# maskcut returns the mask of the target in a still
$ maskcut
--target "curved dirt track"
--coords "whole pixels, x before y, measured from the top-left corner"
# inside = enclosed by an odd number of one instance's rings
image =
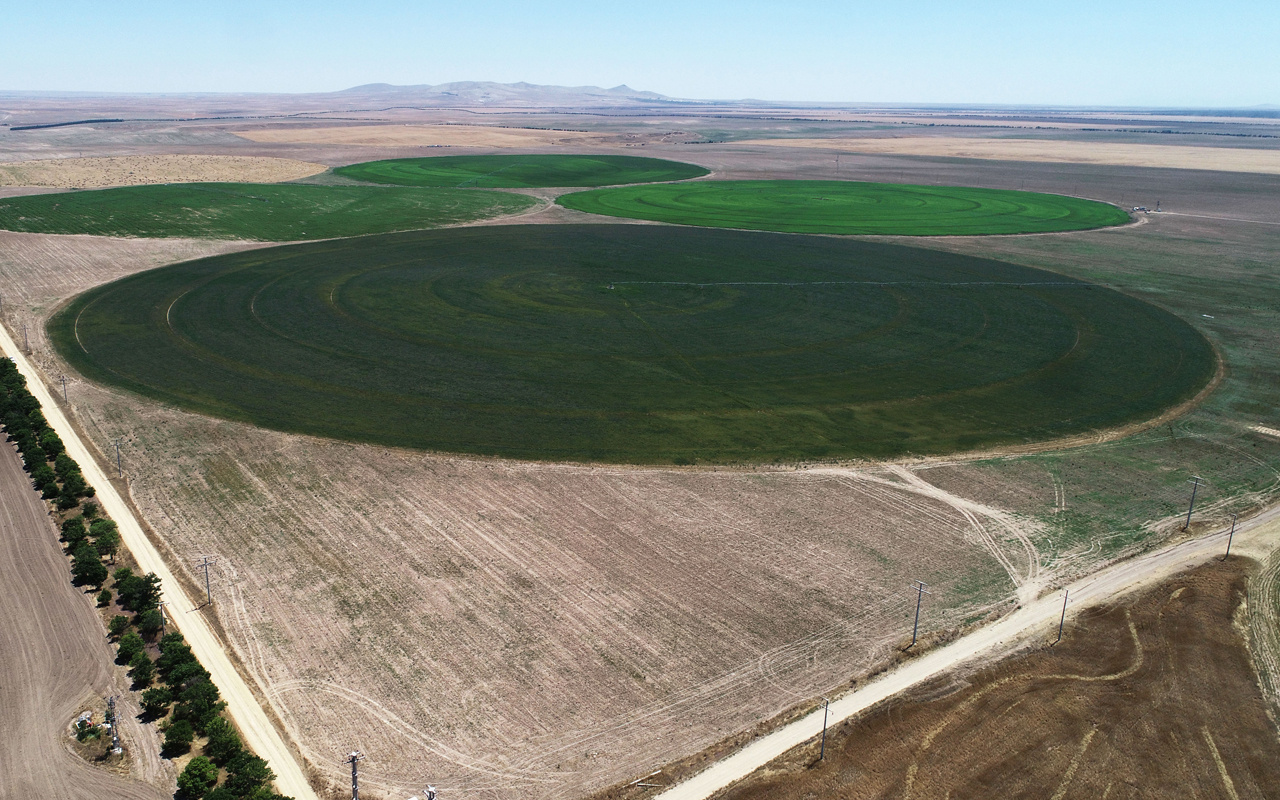
[[[97,498],[107,514],[118,523],[122,541],[135,558],[142,572],[153,572],[161,578],[163,595],[172,605],[170,618],[183,634],[201,663],[211,674],[228,706],[228,711],[241,731],[248,747],[267,761],[276,775],[276,787],[278,791],[297,800],[316,800],[316,796],[292,752],[266,715],[250,689],[232,663],[196,606],[184,593],[181,587],[97,462],[68,421],[36,371],[14,343],[7,330],[0,328],[0,350],[14,361],[28,382],[28,387],[40,402],[47,420],[64,442],[69,455],[79,463],[88,483],[97,489]],[[29,796],[61,797],[55,794]]]
[[[1025,605],[1002,620],[925,655],[884,676],[830,703],[829,723],[833,726],[892,696],[942,674],[974,658],[1001,653],[1038,632],[1051,633],[1062,609],[1062,594],[1055,592]],[[1220,531],[1123,561],[1077,581],[1067,587],[1075,607],[1088,607],[1166,578],[1179,571],[1203,563],[1225,551],[1227,531]],[[756,741],[687,780],[656,796],[660,800],[704,800],[821,733],[824,715],[821,708]],[[1265,552],[1275,547],[1280,507],[1275,507],[1241,525],[1236,532],[1236,543],[1244,552]]]
[[[83,594],[70,584],[70,574],[44,503],[32,488],[12,446],[0,443],[0,591],[0,695],[0,799],[98,800],[103,797],[124,800],[156,800],[170,796],[160,788],[92,767],[67,750],[67,727],[72,717],[95,701],[119,690],[111,664],[113,656],[102,625]],[[126,744],[138,759],[145,749],[137,736],[139,727],[127,718],[122,726]]]

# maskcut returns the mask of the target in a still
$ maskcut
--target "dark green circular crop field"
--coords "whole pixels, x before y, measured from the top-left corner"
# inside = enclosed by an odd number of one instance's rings
[[[537,459],[646,463],[730,462],[937,453],[1056,437],[1145,419],[1195,394],[1212,376],[1216,360],[1207,340],[1176,316],[1120,293],[1055,274],[1001,262],[916,248],[835,238],[686,228],[598,225],[461,228],[285,246],[187,262],[124,278],[82,294],[53,317],[48,327],[58,351],[86,376],[189,409],[281,430],[415,448]]]
[[[692,164],[644,157],[601,155],[542,154],[538,155],[477,155],[395,159],[361,163],[335,169],[334,174],[366,182],[412,186],[479,188],[587,187],[691,179],[709,174],[708,170]]]
[[[1010,190],[837,181],[702,181],[693,183],[609,188],[562,195],[556,202],[567,208],[595,214],[699,226],[821,234],[907,235],[920,236],[1039,233],[1078,230],[1125,224],[1130,218],[1122,209],[1104,203],[1057,195]]]
[[[537,204],[533,198],[507,193],[421,188],[223,183],[194,183],[126,187],[110,189],[0,198],[0,229],[28,232],[152,238],[181,237],[289,241],[343,237],[445,226],[516,213]]]

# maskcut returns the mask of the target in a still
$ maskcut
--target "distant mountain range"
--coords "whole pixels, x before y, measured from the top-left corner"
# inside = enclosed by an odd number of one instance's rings
[[[468,106],[483,105],[528,107],[569,106],[573,107],[647,105],[680,101],[653,92],[639,91],[623,85],[607,89],[593,86],[570,87],[532,84],[524,82],[510,83],[464,81],[433,85],[395,85],[380,83],[363,85],[332,93],[309,95],[314,98],[327,97],[350,99],[357,98],[418,105],[441,106]]]

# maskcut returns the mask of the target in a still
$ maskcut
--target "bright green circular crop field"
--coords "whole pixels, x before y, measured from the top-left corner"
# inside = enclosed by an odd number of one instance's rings
[[[186,262],[131,276],[80,295],[52,318],[48,328],[59,353],[88,377],[192,410],[276,429],[413,448],[536,459],[647,463],[743,462],[934,453],[1056,437],[1146,419],[1198,392],[1216,368],[1212,348],[1196,330],[1166,311],[1106,288],[1014,264],[923,249],[846,239],[686,228],[598,224],[456,228],[284,246]]]
[[[534,199],[510,193],[421,188],[224,183],[193,183],[139,186],[79,192],[67,192],[0,199],[0,229],[28,232],[152,238],[181,237],[289,241],[343,237],[445,226],[517,213],[537,204]]]
[[[412,186],[479,188],[586,187],[691,179],[709,174],[708,170],[692,164],[644,157],[601,155],[540,154],[536,155],[495,155],[449,156],[397,159],[360,163],[335,169],[334,174],[366,182]]]
[[[1123,224],[1130,218],[1122,209],[1104,203],[1057,195],[1008,190],[838,181],[703,181],[691,183],[609,188],[562,195],[556,202],[565,207],[589,213],[689,225],[816,234],[953,235],[1010,234],[1081,230]]]

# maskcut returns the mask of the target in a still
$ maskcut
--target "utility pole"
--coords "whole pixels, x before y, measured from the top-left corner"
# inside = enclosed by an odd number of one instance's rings
[[[115,708],[116,696],[108,697],[108,721],[111,725],[112,741],[112,752],[118,754],[122,752],[119,736]]]
[[[30,349],[27,330],[27,326],[25,322],[22,323],[24,346],[24,351],[28,354],[30,354]]]
[[[823,697],[824,719],[821,740],[819,761],[824,760],[825,754],[825,742],[827,731],[829,707],[829,698]]]
[[[925,590],[927,584],[917,580],[912,588],[916,589],[917,593],[917,601],[915,613],[915,621],[913,627],[913,631],[912,644],[906,649],[909,649],[917,643],[918,627],[922,598],[923,594],[931,594]]]
[[[839,172],[839,154],[837,154],[835,160],[835,173],[838,178]]]
[[[1225,561],[1229,556],[1237,521],[1237,515],[1233,513],[1232,515],[1232,522],[1226,552],[1224,555],[1223,560]]]
[[[206,582],[206,605],[211,605],[211,594],[209,574],[209,567],[215,563],[217,558],[213,556],[203,556],[201,563],[197,564],[197,568],[203,568]]]
[[[1063,634],[1063,630],[1065,622],[1065,615],[1069,594],[1069,590],[1064,588],[1064,596],[1062,612],[1057,639],[1054,643],[1060,642]]]
[[[162,638],[167,635],[166,614],[164,607],[168,603],[165,601],[160,601],[158,605],[158,610],[160,614],[162,629]]]
[[[113,443],[115,448],[117,464],[118,477],[122,477],[121,457],[120,444],[120,440],[116,439]]]
[[[69,401],[67,395],[67,380],[65,375],[61,375],[59,379],[61,384],[64,396],[64,404],[67,404],[69,407]]]
[[[1182,529],[1185,532],[1189,527],[1198,489],[1202,479],[1198,476],[1196,476],[1189,482],[1193,482],[1193,493],[1192,493],[1185,523]]]
[[[358,779],[357,765],[359,760],[363,758],[362,754],[357,751],[352,751],[345,762],[351,764],[352,787],[352,800],[359,800]]]

